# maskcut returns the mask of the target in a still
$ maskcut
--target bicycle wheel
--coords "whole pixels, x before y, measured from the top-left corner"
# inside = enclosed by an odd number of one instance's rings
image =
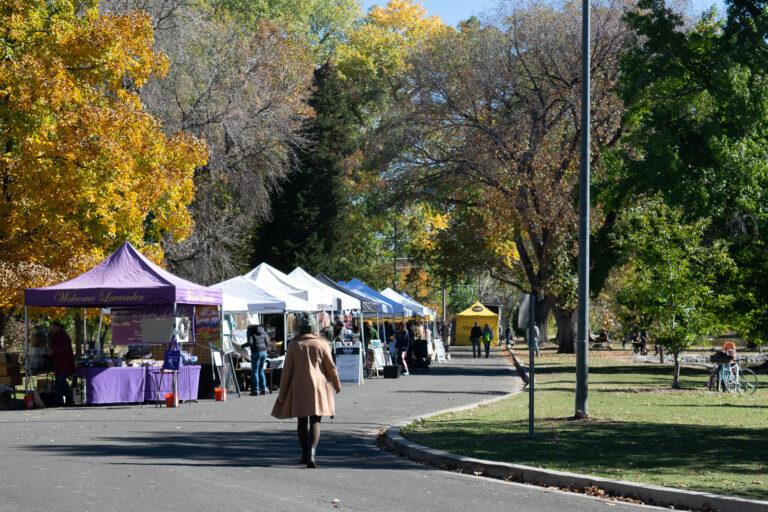
[[[734,369],[729,366],[726,366],[723,372],[722,377],[722,384],[725,389],[726,390],[731,393],[736,392],[740,392],[739,389],[740,385],[735,372]]]
[[[709,378],[707,387],[711,391],[719,391],[719,378],[720,372],[717,367],[711,374]]]
[[[757,389],[758,385],[758,379],[756,374],[752,370],[748,369],[742,368],[739,375],[739,392],[744,393],[750,395],[754,394]]]

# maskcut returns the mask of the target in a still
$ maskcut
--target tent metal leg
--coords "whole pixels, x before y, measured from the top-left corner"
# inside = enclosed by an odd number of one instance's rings
[[[103,309],[100,308],[99,323],[97,334],[95,342],[95,346],[97,353],[101,354],[101,333],[103,318]]]
[[[25,305],[24,310],[24,321],[25,343],[25,396],[29,394],[29,389],[31,377],[30,371],[29,354],[29,334],[28,311],[28,306]]]
[[[284,336],[282,337],[284,338],[283,343],[283,354],[287,353],[288,336],[287,325],[287,312],[284,312],[283,317]]]

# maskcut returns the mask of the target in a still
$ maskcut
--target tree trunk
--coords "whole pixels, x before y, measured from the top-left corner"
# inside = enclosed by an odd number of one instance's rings
[[[539,329],[539,343],[545,342],[549,340],[548,331],[548,323],[551,310],[551,303],[546,297],[541,300],[537,299],[536,302],[535,319],[536,325]]]
[[[679,381],[680,371],[681,366],[680,363],[679,352],[674,352],[674,375],[672,387],[674,389],[679,389],[680,387]]]
[[[659,357],[659,362],[664,365],[665,361],[664,346],[662,345],[658,345]]]
[[[0,350],[5,350],[5,331],[10,317],[10,313],[0,312]]]
[[[575,344],[577,333],[577,311],[569,309],[562,309],[554,306],[553,310],[558,331],[557,333],[558,353],[575,353]]]

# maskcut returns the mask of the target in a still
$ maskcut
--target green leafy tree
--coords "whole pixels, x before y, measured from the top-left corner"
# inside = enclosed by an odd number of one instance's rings
[[[716,281],[729,270],[731,263],[725,244],[720,240],[704,244],[705,232],[710,222],[704,219],[685,224],[681,210],[668,207],[656,197],[642,206],[629,210],[619,225],[618,244],[626,246],[631,259],[631,270],[625,283],[626,287],[618,292],[618,302],[635,311],[648,323],[647,327],[661,345],[673,354],[675,362],[673,388],[679,388],[680,352],[702,342],[706,336],[714,335],[724,326],[720,319],[732,297],[715,292]]]
[[[348,191],[344,180],[345,162],[356,153],[355,137],[356,123],[350,105],[347,93],[339,79],[336,69],[330,61],[314,72],[314,91],[308,103],[316,113],[307,130],[312,143],[299,151],[297,169],[272,200],[272,219],[261,224],[253,234],[251,262],[255,265],[264,261],[287,271],[302,265],[309,273],[334,272],[338,256],[336,245],[343,236],[343,213],[347,205]]]
[[[624,121],[629,130],[622,158],[615,161],[619,176],[609,178],[622,196],[660,193],[668,204],[682,208],[686,222],[709,218],[709,236],[728,240],[731,255],[738,269],[721,287],[734,294],[734,318],[742,334],[751,341],[762,342],[768,335],[768,289],[763,285],[768,279],[768,140],[768,54],[765,43],[768,32],[767,2],[737,1],[727,2],[727,16],[719,19],[714,11],[707,12],[695,25],[689,26],[682,15],[668,7],[663,0],[642,0],[626,19],[635,32],[635,39],[622,63],[621,93],[626,109]]]
[[[313,55],[317,63],[324,62],[335,54],[338,47],[346,40],[349,33],[353,31],[362,15],[362,8],[359,0],[208,0],[211,5],[230,12],[240,19],[257,24],[264,20],[269,20],[279,24],[292,34],[301,38],[313,48]]]

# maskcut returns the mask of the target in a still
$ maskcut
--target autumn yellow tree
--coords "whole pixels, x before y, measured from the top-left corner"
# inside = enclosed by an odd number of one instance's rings
[[[376,6],[370,11],[361,24],[348,32],[345,43],[338,47],[334,59],[341,74],[353,83],[355,88],[365,102],[380,98],[383,93],[398,89],[403,85],[401,79],[409,65],[409,55],[432,39],[452,30],[438,16],[428,16],[426,9],[410,0],[390,0],[385,7]]]
[[[143,109],[137,92],[151,76],[163,76],[168,66],[166,57],[155,50],[149,17],[137,11],[126,15],[99,15],[95,1],[61,0],[0,0],[0,54],[0,274],[0,316],[7,315],[21,300],[24,287],[45,285],[83,271],[127,239],[159,260],[163,255],[157,240],[169,234],[178,239],[188,235],[192,225],[186,206],[194,197],[193,168],[206,163],[207,149],[203,142],[182,132],[166,136],[160,124]]]

